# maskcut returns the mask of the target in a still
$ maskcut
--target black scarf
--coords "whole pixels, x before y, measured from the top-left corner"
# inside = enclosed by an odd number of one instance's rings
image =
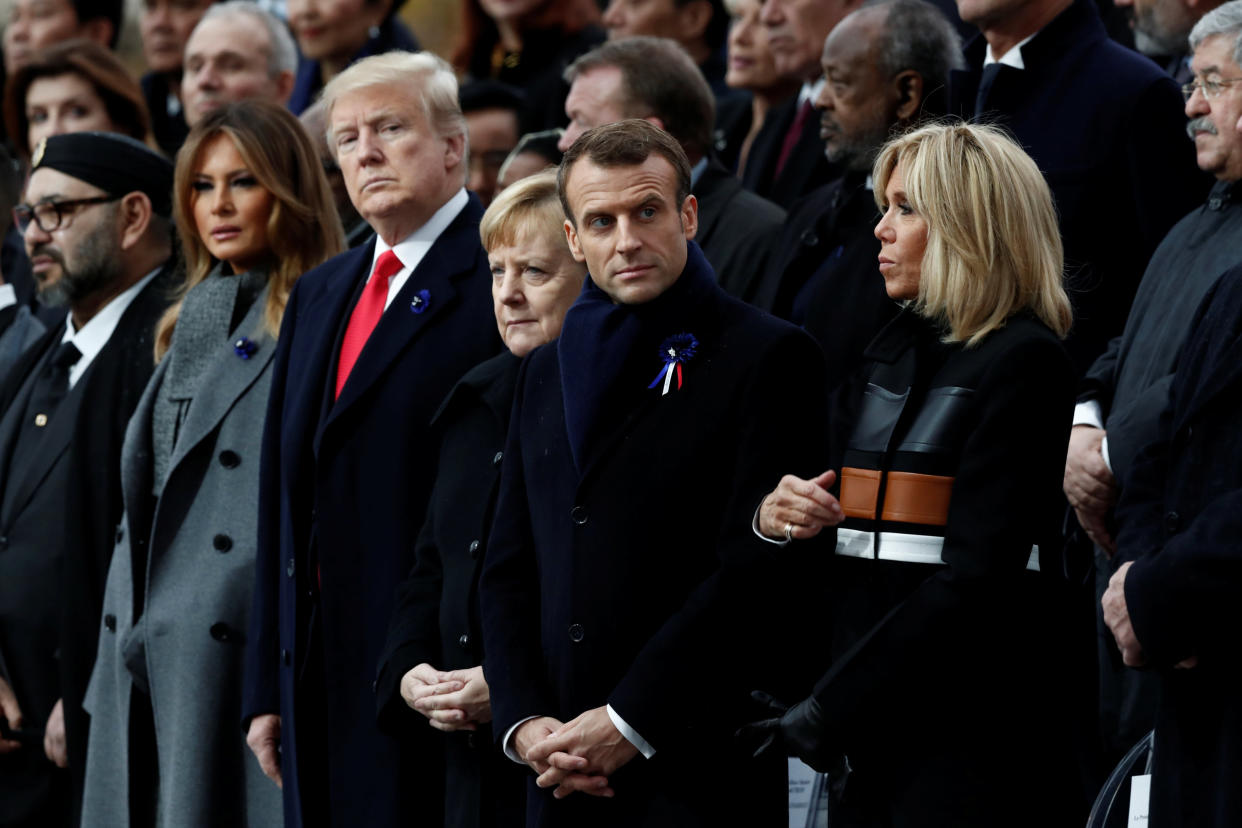
[[[669,336],[692,331],[693,321],[718,303],[722,296],[713,270],[696,243],[688,242],[687,262],[679,278],[663,294],[641,305],[617,304],[588,277],[582,292],[566,315],[557,344],[558,359],[567,432],[574,464],[581,471],[592,440],[599,436],[603,419],[623,416],[643,394],[660,394],[660,390],[646,388],[664,366],[659,347]]]

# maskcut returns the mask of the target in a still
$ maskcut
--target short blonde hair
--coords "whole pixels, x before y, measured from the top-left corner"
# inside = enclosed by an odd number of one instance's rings
[[[955,122],[927,125],[892,139],[882,149],[872,170],[876,203],[884,210],[885,193],[891,173],[901,165],[908,204],[927,221],[928,233],[915,309],[925,316],[939,321],[947,327],[946,341],[975,345],[1017,313],[1027,309],[1063,339],[1072,323],[1072,308],[1063,286],[1063,252],[1058,223],[1049,188],[1034,161],[1013,140],[996,127]]]
[[[499,192],[482,217],[479,226],[482,245],[489,252],[498,246],[514,244],[522,234],[533,233],[543,234],[551,238],[559,237],[568,248],[563,228],[564,216],[557,190],[557,171],[553,168],[523,178]]]
[[[397,50],[359,60],[334,77],[324,88],[320,97],[327,121],[327,142],[335,157],[335,144],[332,133],[331,118],[334,106],[342,97],[363,89],[382,86],[418,96],[429,124],[441,138],[457,135],[467,136],[466,121],[459,105],[457,80],[449,64],[430,52],[409,52]]]

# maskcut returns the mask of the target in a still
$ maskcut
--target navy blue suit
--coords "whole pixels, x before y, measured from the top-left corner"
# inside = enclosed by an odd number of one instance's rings
[[[381,825],[409,824],[413,796],[410,778],[417,746],[381,733],[376,727],[373,683],[397,585],[411,569],[414,546],[434,480],[437,452],[427,428],[437,406],[462,373],[501,349],[490,300],[490,274],[477,232],[481,209],[474,196],[433,245],[382,316],[361,353],[338,399],[333,398],[340,341],[371,267],[374,243],[343,253],[300,278],[289,299],[275,359],[262,462],[259,539],[244,716],[280,712],[286,824]],[[421,289],[428,292],[417,313],[411,301]]]
[[[1075,324],[1066,343],[1080,375],[1122,330],[1138,284],[1157,245],[1175,223],[1202,201],[1212,182],[1196,168],[1193,146],[1186,135],[1182,100],[1176,83],[1150,60],[1109,40],[1092,0],[1076,0],[1020,50],[1026,69],[1003,66],[979,102],[986,42],[979,36],[966,47],[967,70],[950,72],[949,111],[970,119],[980,102],[979,119],[1006,127],[1037,163],[1049,184],[1058,212],[1065,251],[1068,291],[1075,310]]]
[[[823,582],[814,577],[815,548],[804,545],[778,551],[752,536],[750,521],[756,505],[786,471],[813,477],[826,459],[818,444],[824,401],[822,356],[808,336],[722,293],[708,269],[708,286],[655,324],[647,307],[648,328],[624,360],[579,462],[574,459],[564,400],[582,395],[579,387],[562,385],[565,337],[532,353],[522,367],[504,458],[500,495],[480,585],[485,657],[496,738],[527,716],[550,715],[565,721],[607,702],[657,753],[649,760],[639,755],[609,778],[617,797],[606,800],[579,794],[555,802],[549,790],[528,786],[528,826],[666,826],[771,825],[784,818],[784,762],[774,768],[749,759],[732,732],[756,711],[746,708],[754,674],[790,676],[815,658],[795,658],[788,611],[820,604],[799,599],[800,592]],[[685,366],[683,386],[666,394],[647,385],[660,369],[661,339],[683,331],[697,337],[700,352]],[[702,257],[693,247],[690,267]]]

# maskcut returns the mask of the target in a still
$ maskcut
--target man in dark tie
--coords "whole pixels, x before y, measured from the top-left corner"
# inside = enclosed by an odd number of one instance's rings
[[[966,45],[966,69],[951,73],[949,113],[998,124],[1009,130],[1044,172],[1056,203],[1065,251],[1068,290],[1076,318],[1066,345],[1082,373],[1122,329],[1140,279],[1156,246],[1177,220],[1202,201],[1211,181],[1197,170],[1176,83],[1150,61],[1110,40],[1092,0],[957,0],[961,18],[979,27],[981,34]]]
[[[14,210],[43,303],[69,307],[66,322],[48,331],[18,360],[0,393],[0,672],[0,704],[5,726],[0,736],[0,825],[75,826],[86,754],[87,718],[81,704],[94,659],[104,584],[121,510],[120,451],[127,421],[153,369],[153,327],[171,296],[171,166],[166,159],[128,137],[98,133],[52,136],[35,149],[24,202]]]
[[[419,750],[425,727],[412,728],[409,740],[397,740],[377,729],[373,684],[397,585],[411,569],[415,541],[434,479],[437,451],[427,426],[437,406],[460,376],[501,348],[492,313],[490,272],[479,238],[480,204],[465,191],[467,138],[454,75],[443,61],[427,53],[394,52],[361,60],[329,82],[323,93],[331,149],[357,211],[376,232],[375,240],[332,259],[299,279],[289,300],[276,355],[264,446],[256,578],[244,711],[251,745],[268,775],[283,782],[286,825],[411,825],[415,809],[432,824],[441,793],[419,800],[420,784],[434,784],[436,748]],[[422,717],[409,709],[411,726]]]
[[[508,757],[532,767],[526,822],[530,826],[668,826],[672,828],[784,824],[786,767],[753,761],[732,735],[747,713],[752,668],[786,679],[807,662],[792,653],[793,608],[819,605],[807,595],[821,583],[813,564],[823,554],[785,548],[775,557],[750,529],[764,487],[790,468],[809,469],[821,458],[824,413],[823,362],[814,341],[794,328],[724,294],[694,239],[699,223],[687,158],[677,141],[645,120],[626,120],[589,130],[570,147],[559,171],[566,232],[574,257],[587,264],[591,278],[567,316],[556,344],[532,352],[519,377],[494,526],[479,587],[494,731]]]
[[[770,48],[777,73],[802,84],[798,95],[771,111],[753,143],[743,178],[746,188],[787,208],[797,199],[837,176],[841,171],[827,162],[813,103],[823,85],[819,60],[826,38],[838,22],[861,5],[861,0],[764,0],[760,19],[768,33]]]

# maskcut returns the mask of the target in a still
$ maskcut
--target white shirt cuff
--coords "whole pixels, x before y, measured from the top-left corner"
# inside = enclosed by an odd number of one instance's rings
[[[517,722],[506,731],[502,740],[502,749],[506,757],[519,764],[526,765],[524,761],[517,753],[512,743],[515,731],[524,723],[538,717],[533,715],[525,718]]]
[[[649,759],[654,756],[655,749],[624,721],[611,705],[607,705],[606,710],[613,724],[627,741],[634,745],[645,758]]]
[[[17,300],[14,287],[10,284],[0,284],[0,310],[16,304]]]
[[[1110,473],[1113,473],[1113,469],[1111,464],[1108,447],[1108,439],[1106,434],[1102,439],[1100,447],[1101,456]]]
[[[1103,429],[1104,423],[1101,404],[1096,400],[1089,400],[1075,404],[1072,426],[1087,425]]]
[[[759,515],[764,501],[761,501],[754,513],[752,520],[752,530],[758,538],[768,543],[783,547],[789,543],[789,540],[781,539],[777,540],[768,537],[762,533],[759,527]]]

